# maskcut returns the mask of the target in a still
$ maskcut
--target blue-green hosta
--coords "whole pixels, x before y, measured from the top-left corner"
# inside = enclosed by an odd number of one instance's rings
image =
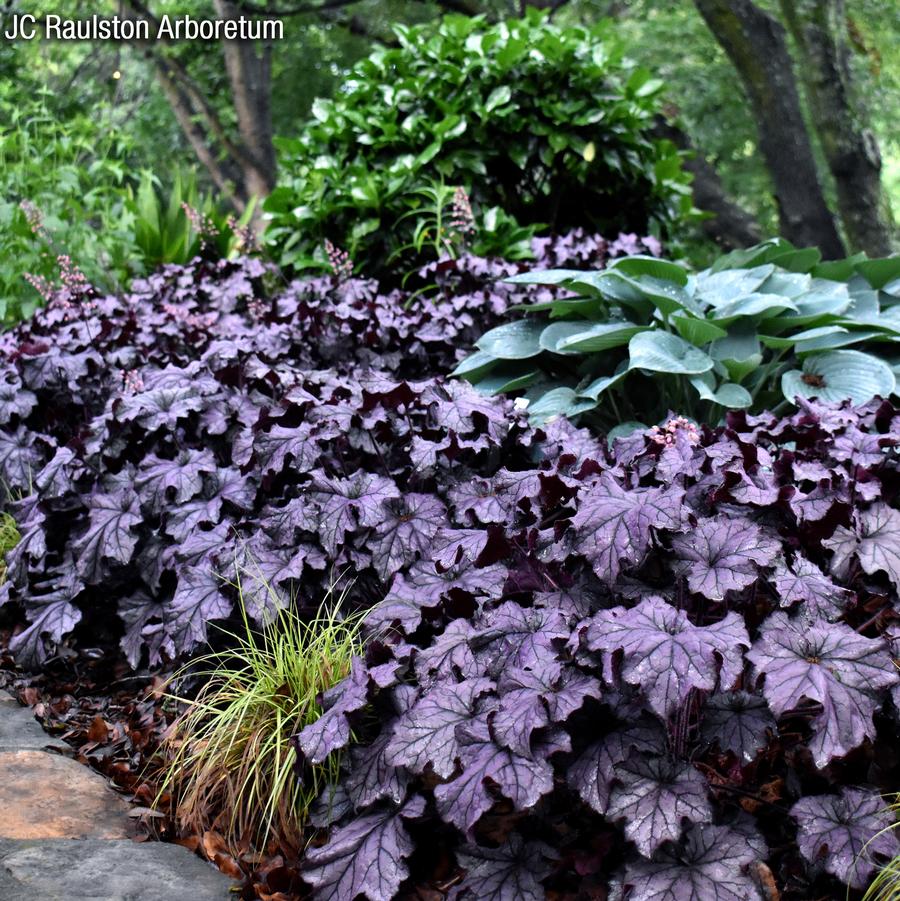
[[[524,317],[490,330],[479,339],[476,350],[454,370],[487,394],[523,390],[534,420],[585,414],[604,426],[634,421],[655,422],[673,410],[707,420],[719,418],[724,408],[765,409],[801,396],[836,402],[848,398],[856,402],[894,394],[900,369],[900,257],[872,261],[862,255],[824,264],[816,250],[798,250],[779,238],[721,258],[710,268],[694,275],[678,264],[645,256],[623,257],[601,271],[555,270],[525,272],[509,281],[547,286],[536,301],[516,308]]]

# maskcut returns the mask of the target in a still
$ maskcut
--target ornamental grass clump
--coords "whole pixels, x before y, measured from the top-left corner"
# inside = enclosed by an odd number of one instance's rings
[[[0,515],[0,583],[6,580],[6,554],[15,547],[21,537],[17,528],[15,520],[9,513],[4,513]]]
[[[863,897],[863,901],[900,901],[900,854],[897,854],[879,868]],[[891,807],[895,818],[900,812],[900,795],[895,795]],[[890,838],[879,835],[875,839],[890,842]],[[873,850],[871,846],[867,846],[863,853]],[[891,830],[896,829],[896,825],[892,825]]]
[[[349,673],[351,659],[361,648],[359,617],[342,618],[339,612],[346,591],[336,600],[328,599],[315,619],[305,620],[291,608],[284,608],[270,624],[258,628],[251,626],[244,604],[239,604],[244,627],[240,633],[224,633],[230,647],[195,659],[177,675],[205,681],[193,699],[174,698],[187,705],[164,742],[165,774],[160,794],[171,793],[179,826],[188,834],[202,834],[210,829],[221,834],[232,851],[262,850],[273,840],[280,848],[299,849],[308,808],[327,782],[337,777],[339,761],[307,767],[299,779],[290,737],[321,715],[320,696]]]

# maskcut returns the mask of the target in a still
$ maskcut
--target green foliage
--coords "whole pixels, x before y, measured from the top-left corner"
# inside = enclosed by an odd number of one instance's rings
[[[38,293],[24,279],[25,272],[52,282],[57,274],[57,255],[67,254],[77,261],[92,284],[114,290],[136,270],[125,201],[130,138],[79,112],[62,122],[48,109],[42,96],[27,100],[6,89],[0,89],[0,303],[0,322],[13,322],[30,314],[40,301]],[[22,207],[23,201],[40,214],[41,229]]]
[[[360,618],[342,618],[338,612],[343,596],[330,605],[328,597],[313,620],[305,620],[291,607],[280,610],[276,619],[260,631],[250,625],[238,576],[243,635],[226,633],[231,646],[194,660],[178,674],[203,678],[204,684],[192,700],[177,699],[188,707],[175,723],[163,749],[167,756],[160,797],[166,792],[173,794],[179,824],[199,833],[215,828],[234,849],[247,840],[254,848],[264,849],[271,837],[288,847],[299,848],[308,809],[327,781],[336,779],[339,760],[309,768],[303,779],[297,778],[291,737],[321,716],[320,694],[349,674],[351,658],[361,650]],[[248,577],[258,585],[261,576],[249,572]]]
[[[517,307],[526,317],[490,330],[477,341],[477,350],[454,371],[490,394],[524,388],[533,419],[586,414],[605,429],[627,421],[659,422],[669,410],[711,422],[726,408],[766,409],[801,396],[836,402],[849,397],[858,402],[894,393],[900,365],[900,258],[869,260],[863,256],[822,264],[818,250],[798,250],[780,238],[722,257],[710,268],[693,275],[678,264],[636,255],[615,260],[603,271],[550,270],[513,276],[511,282],[561,287],[573,293]]]
[[[9,513],[2,513],[0,516],[0,585],[6,580],[6,554],[17,545],[21,537],[14,518]]]
[[[282,181],[265,204],[272,220],[266,235],[282,264],[301,268],[317,265],[316,255],[326,239],[348,251],[359,269],[377,273],[390,258],[401,270],[422,261],[416,253],[416,211],[428,212],[434,202],[421,194],[437,182],[468,191],[476,221],[472,241],[479,253],[513,257],[521,254],[522,240],[540,225],[559,232],[579,225],[602,233],[667,231],[691,210],[690,193],[676,148],[649,135],[663,85],[624,61],[608,22],[591,27],[560,28],[533,10],[525,19],[489,26],[482,18],[447,17],[437,26],[397,27],[400,47],[380,49],[355,66],[343,90],[332,100],[317,100],[313,117],[299,137],[280,141]]]
[[[145,170],[142,174],[136,191],[129,190],[127,207],[133,218],[133,237],[144,270],[148,271],[164,264],[185,264],[202,252],[210,252],[219,257],[227,257],[242,248],[242,234],[246,233],[254,208],[252,203],[238,221],[223,213],[209,194],[200,196],[194,172],[183,173],[176,170],[172,185],[166,190],[152,172]],[[191,210],[191,217],[186,211],[185,206]]]

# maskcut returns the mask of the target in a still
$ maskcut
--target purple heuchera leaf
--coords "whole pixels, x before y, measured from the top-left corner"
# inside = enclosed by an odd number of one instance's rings
[[[651,861],[641,861],[627,866],[624,884],[630,886],[629,901],[733,901],[763,901],[762,896],[746,870],[749,865],[765,856],[764,844],[760,839],[752,840],[740,832],[725,826],[695,825],[688,827],[681,842],[660,850]]]
[[[832,538],[823,541],[824,546],[834,551],[831,566],[833,572],[842,577],[846,575],[851,559],[855,554],[864,571],[870,574],[885,571],[896,589],[900,586],[900,511],[895,510],[883,503],[877,503],[870,508],[856,514],[853,530],[838,526]]]
[[[209,622],[219,619],[225,619],[231,612],[233,604],[222,592],[225,582],[213,569],[208,560],[195,566],[182,568],[173,598],[166,607],[165,628],[176,647],[191,648],[207,641]]]
[[[499,706],[492,719],[493,733],[497,742],[522,756],[532,756],[531,738],[535,730],[562,723],[583,704],[588,697],[599,698],[601,693],[599,680],[566,667],[553,658],[538,658],[530,668],[511,667],[503,671],[498,686]]]
[[[621,675],[625,682],[640,687],[646,695],[650,708],[660,716],[668,716],[685,700],[692,689],[711,691],[720,683],[724,687],[730,687],[743,669],[742,649],[751,646],[742,618],[730,611],[720,622],[701,627],[693,625],[684,611],[678,610],[659,598],[651,596],[630,610],[622,607],[601,611],[582,624],[584,645],[591,651],[604,653],[606,661],[619,649],[623,652]]]
[[[605,472],[596,483],[580,497],[578,510],[572,520],[576,538],[576,547],[591,563],[599,578],[608,582],[614,582],[623,565],[639,563],[649,548],[652,528],[676,529],[681,528],[683,491],[672,488],[640,488],[627,491]]]
[[[777,564],[773,580],[780,597],[780,605],[786,608],[800,603],[799,611],[804,617],[814,619],[819,618],[833,621],[841,616],[853,597],[853,593],[836,585],[812,563],[802,556],[797,556],[790,567],[782,562]]]
[[[888,690],[900,682],[884,641],[864,637],[843,623],[832,624],[821,620],[810,624],[776,611],[763,625],[759,637],[746,656],[765,677],[763,693],[777,717],[798,706],[805,699],[822,705],[822,712],[811,721],[815,732],[809,746],[818,767],[825,767],[833,757],[844,756],[874,734],[873,715],[881,706]]]
[[[143,523],[137,498],[133,491],[124,491],[115,495],[97,494],[89,499],[89,522],[87,530],[73,545],[76,558],[76,566],[79,576],[90,582],[101,581],[105,570],[103,565],[108,561],[126,565],[131,559],[139,537],[131,530]]]
[[[450,899],[469,899],[473,901],[543,901],[547,893],[540,883],[552,872],[553,862],[559,858],[554,850],[542,842],[526,842],[514,832],[505,843],[496,849],[469,844],[462,846],[457,853],[458,864],[467,872],[464,881],[450,894]]]
[[[416,795],[400,809],[387,807],[362,815],[345,826],[336,830],[324,846],[306,851],[302,879],[313,887],[316,898],[325,901],[347,901],[361,896],[371,901],[392,901],[409,872],[404,861],[414,851],[414,845],[402,821],[421,817],[425,809],[425,800]]]
[[[686,575],[690,589],[712,600],[723,600],[727,591],[745,588],[757,579],[759,567],[772,565],[780,549],[779,543],[752,522],[745,520],[733,520],[716,517],[702,520],[685,534],[674,536],[672,546],[679,559],[678,571]]]
[[[368,807],[379,801],[387,800],[399,806],[406,796],[411,776],[404,768],[394,766],[386,760],[386,749],[392,737],[391,729],[386,729],[371,746],[365,747],[356,746],[351,750],[350,771],[343,785],[346,789],[354,807],[358,810]]]
[[[350,675],[329,690],[323,699],[328,704],[319,719],[304,728],[297,737],[298,746],[309,762],[315,764],[322,763],[330,754],[347,746],[351,738],[351,727],[348,717],[365,708],[369,698],[369,677],[363,661],[356,657],[352,659]]]
[[[553,788],[553,771],[548,761],[523,757],[497,745],[485,734],[484,739],[461,745],[460,750],[462,773],[450,782],[437,786],[434,791],[437,808],[442,817],[469,835],[477,822],[494,804],[494,798],[487,788],[487,780],[496,787],[504,797],[511,801],[515,810],[520,812],[530,809]]]
[[[641,854],[648,858],[663,842],[677,839],[682,830],[682,821],[686,819],[693,823],[708,823],[712,816],[706,779],[690,764],[661,757],[648,757],[636,756],[621,762],[614,769],[615,784],[611,791],[606,812],[610,819],[624,818],[624,828],[627,838],[634,842]]]
[[[751,762],[767,743],[767,733],[775,730],[775,719],[763,697],[743,691],[728,691],[714,694],[708,698],[703,709],[701,736],[704,741],[718,746],[720,750],[732,752],[743,763]]]
[[[798,847],[805,858],[813,864],[823,859],[825,869],[843,883],[859,889],[866,887],[876,867],[875,855],[889,859],[900,853],[900,842],[897,837],[894,820],[883,798],[876,792],[854,788],[842,788],[839,795],[823,795],[804,797],[794,804],[790,812],[798,825]]]
[[[54,644],[71,631],[82,618],[82,614],[72,602],[75,597],[84,587],[82,583],[72,578],[71,573],[48,592],[31,597],[31,622],[29,626],[10,640],[10,650],[17,655],[23,664],[36,668],[46,659],[47,654],[44,642],[45,638]]]
[[[470,679],[462,683],[443,681],[435,683],[397,722],[385,752],[385,760],[393,766],[403,766],[416,773],[421,773],[429,765],[437,775],[447,779],[454,772],[460,751],[457,735],[458,727],[473,718],[477,699],[493,689],[495,684],[485,679]]]
[[[567,781],[569,786],[578,793],[587,804],[598,813],[605,814],[609,806],[610,792],[617,765],[636,754],[658,754],[665,749],[665,734],[657,721],[644,721],[634,726],[613,732],[587,748],[568,770]]]
[[[440,500],[432,496],[419,493],[406,493],[400,499],[386,501],[383,506],[383,518],[376,527],[376,536],[372,545],[373,565],[383,580],[387,581],[392,575],[419,557],[429,557],[431,542],[436,532],[447,520],[446,509]]]

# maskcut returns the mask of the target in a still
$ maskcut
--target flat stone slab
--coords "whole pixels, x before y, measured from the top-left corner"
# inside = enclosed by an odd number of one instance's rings
[[[128,839],[133,833],[128,803],[112,791],[103,778],[72,759],[46,752],[30,750],[0,752],[0,838],[15,839],[86,839]]]
[[[62,741],[49,736],[35,718],[30,709],[20,706],[14,698],[5,692],[0,691],[0,751],[39,750],[48,747],[66,750],[67,745]]]
[[[88,840],[84,841],[54,840],[38,842],[0,842],[0,901],[72,901],[86,899],[90,901],[227,901],[230,897],[231,880],[184,848],[176,845],[150,842]]]

